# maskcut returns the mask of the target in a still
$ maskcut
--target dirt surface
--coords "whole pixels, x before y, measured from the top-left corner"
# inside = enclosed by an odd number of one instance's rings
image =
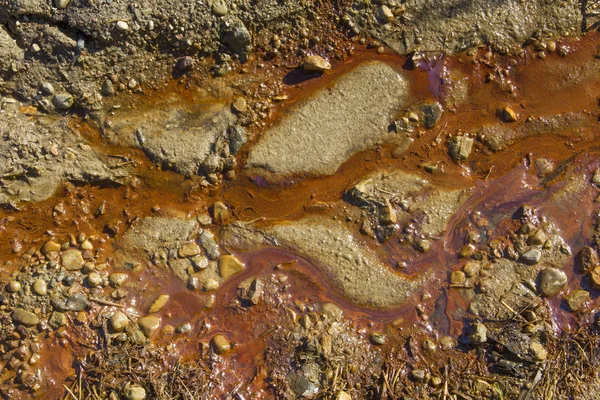
[[[587,1],[333,1],[162,1],[0,0],[0,393],[3,398],[120,399],[514,399],[582,399],[599,397],[600,180],[598,3]]]

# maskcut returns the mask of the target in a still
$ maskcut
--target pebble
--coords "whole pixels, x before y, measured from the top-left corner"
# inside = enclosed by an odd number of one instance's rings
[[[125,32],[129,31],[129,24],[125,21],[120,20],[116,22],[116,26],[117,30],[122,31],[120,32]]]
[[[230,351],[231,347],[231,346],[228,340],[223,335],[219,334],[214,336],[211,340],[211,345],[212,343],[213,348],[217,354],[224,354]]]
[[[52,100],[53,105],[54,105],[57,110],[67,110],[74,104],[74,100],[73,96],[67,93],[62,93],[54,96]]]
[[[588,272],[592,270],[599,265],[599,258],[596,250],[588,246],[586,246],[581,249],[577,255],[576,260],[576,265],[579,272],[584,273]]]
[[[15,293],[19,292],[22,288],[22,286],[20,282],[16,281],[10,281],[8,285],[6,290],[10,293]]]
[[[80,251],[72,249],[74,250],[68,250],[64,252],[61,256],[61,261],[64,268],[68,271],[78,271],[83,267],[84,261]]]
[[[193,67],[194,63],[194,59],[189,56],[185,56],[183,57],[178,58],[175,64],[175,69],[181,72],[184,72],[189,70]]]
[[[596,288],[600,288],[600,266],[595,267],[590,273],[590,277],[592,281],[593,286]]]
[[[456,285],[463,285],[466,280],[465,272],[458,270],[451,272],[450,280],[451,284]]]
[[[566,301],[571,311],[576,312],[582,310],[586,302],[590,300],[590,293],[585,290],[580,289],[574,291],[566,297]]]
[[[39,320],[36,314],[21,308],[18,308],[13,311],[12,315],[12,319],[15,323],[26,326],[33,326],[38,324]]]
[[[146,399],[147,393],[146,395],[146,390],[142,387],[138,385],[130,385],[126,387],[124,391],[124,395],[127,400],[142,400]]]
[[[331,318],[336,321],[337,321],[341,320],[343,316],[343,312],[342,309],[335,304],[333,303],[325,303],[322,307],[321,311],[323,315]]]
[[[528,241],[531,245],[542,245],[546,242],[547,238],[546,234],[544,233],[543,229],[539,229],[529,236]]]
[[[247,109],[247,103],[244,97],[237,97],[232,104],[232,107],[234,111],[238,113],[242,113],[246,111]]]
[[[41,250],[42,254],[45,255],[49,254],[51,252],[56,252],[61,250],[61,245],[53,241],[47,241],[43,246]]]
[[[150,338],[155,331],[159,328],[160,324],[160,317],[153,315],[149,316],[143,317],[138,320],[138,325],[140,329],[146,338]]]
[[[380,5],[382,6],[379,6],[376,13],[376,17],[379,22],[383,24],[386,24],[390,22],[394,19],[394,17],[393,13],[389,7],[385,5]]]
[[[536,342],[532,342],[530,345],[530,350],[533,356],[536,361],[545,361],[547,358],[548,354],[546,350],[541,344]]]
[[[101,285],[103,280],[101,276],[98,273],[94,272],[90,272],[87,278],[87,283],[89,287],[93,288],[97,287]]]
[[[59,9],[65,9],[70,4],[71,0],[54,0],[55,7]]]
[[[109,276],[109,282],[112,287],[117,288],[121,287],[127,280],[128,279],[128,275],[124,273],[114,273]]]
[[[522,262],[526,264],[531,265],[537,264],[540,260],[541,256],[541,251],[537,249],[531,249],[523,253],[520,257]]]
[[[566,274],[564,271],[554,268],[546,268],[540,273],[539,284],[539,290],[541,294],[547,297],[551,297],[556,295],[565,288],[568,279]]]
[[[456,161],[464,161],[468,159],[472,150],[473,143],[473,139],[469,137],[463,136],[456,136],[449,141],[449,149],[448,151],[451,158]]]
[[[600,170],[596,170],[592,178],[592,183],[598,186],[600,186]]]
[[[471,333],[469,337],[471,343],[475,345],[479,345],[484,343],[487,342],[487,330],[486,326],[482,323],[479,323],[479,322],[474,325]]]
[[[107,97],[115,94],[114,86],[111,80],[107,79],[105,79],[102,84],[101,89],[102,94]]]
[[[175,330],[176,333],[181,334],[187,333],[191,332],[192,328],[191,324],[189,323],[183,323],[185,324],[178,325]]]
[[[90,251],[93,250],[93,244],[88,240],[86,240],[82,242],[80,246],[82,250]]]
[[[206,292],[216,290],[220,286],[219,282],[214,279],[210,278],[206,280],[203,285],[203,290]]]
[[[441,103],[435,102],[433,103],[428,103],[421,106],[421,110],[424,116],[424,124],[425,128],[429,129],[435,127],[435,126],[441,117],[443,110]]]
[[[456,344],[454,339],[449,336],[445,336],[440,339],[440,345],[443,350],[451,350],[455,345]]]
[[[119,311],[117,311],[109,318],[110,328],[115,332],[120,332],[124,330],[129,324],[129,320],[126,315]]]
[[[37,294],[38,295],[43,296],[47,294],[47,285],[46,281],[40,278],[39,278],[33,283],[32,288],[33,293]]]
[[[184,258],[197,256],[197,255],[201,254],[201,250],[199,246],[194,242],[190,242],[192,243],[187,243],[180,248],[178,252],[179,256],[179,257]]]
[[[162,294],[158,296],[158,297],[153,303],[149,309],[148,313],[154,313],[159,311],[165,306],[168,301],[170,297],[170,296],[166,294]]]
[[[131,91],[137,87],[138,83],[136,79],[132,78],[128,81],[127,86]]]
[[[424,381],[426,375],[424,370],[420,369],[415,369],[411,371],[411,376],[414,380],[419,381]]]
[[[40,87],[40,91],[45,95],[50,95],[54,94],[54,88],[52,84],[48,82],[43,82]]]
[[[81,294],[74,294],[67,299],[65,306],[66,309],[72,311],[80,311],[86,308],[89,303],[87,298],[85,295]]]
[[[373,344],[378,345],[384,345],[385,343],[385,335],[381,333],[377,332],[372,332],[370,335],[370,339]]]
[[[350,394],[342,390],[342,391],[339,392],[336,398],[336,400],[352,400],[352,398]]]
[[[189,276],[187,282],[187,287],[191,290],[195,290],[199,289],[200,285],[200,281],[198,277],[191,275],[193,276]]]
[[[227,15],[228,11],[228,7],[226,2],[223,0],[213,0],[212,2],[211,9],[214,14],[218,16],[223,16]]]
[[[498,110],[498,115],[503,122],[515,122],[518,120],[518,116],[514,110],[510,107],[509,106],[505,106],[504,108]]]
[[[219,273],[222,278],[227,279],[233,275],[243,271],[245,267],[242,261],[236,257],[232,255],[222,255],[219,260]]]
[[[228,220],[230,215],[229,216],[229,211],[227,207],[223,202],[217,201],[213,203],[212,210],[213,214],[213,218],[216,223],[222,223]]]
[[[316,55],[308,56],[304,59],[302,66],[304,70],[311,71],[323,71],[332,69],[330,62],[326,59],[320,56]]]
[[[55,311],[51,314],[49,319],[48,321],[48,325],[53,328],[56,329],[67,324],[68,321],[66,316],[64,313]]]

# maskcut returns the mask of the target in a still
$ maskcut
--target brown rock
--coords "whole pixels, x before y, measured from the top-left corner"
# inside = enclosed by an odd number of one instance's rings
[[[594,287],[596,288],[600,288],[600,266],[596,266],[590,273],[590,276]]]
[[[201,254],[201,249],[196,243],[192,242],[190,243],[186,243],[183,247],[179,249],[179,257],[185,258],[187,257],[191,257]]]
[[[80,251],[72,249],[74,250],[68,250],[63,253],[61,257],[62,264],[66,270],[71,271],[75,271],[79,270],[83,267],[84,261]]]
[[[150,338],[155,331],[159,328],[160,324],[160,317],[153,315],[149,316],[143,317],[138,320],[138,326],[146,338]]]
[[[575,312],[582,310],[586,302],[590,300],[590,295],[588,291],[584,290],[575,290],[570,294],[565,299],[570,309]]]
[[[43,246],[41,250],[41,254],[45,255],[51,252],[56,252],[61,250],[61,245],[53,241],[47,241]]]
[[[213,337],[211,341],[214,351],[218,354],[224,354],[230,351],[231,347],[230,343],[229,342],[223,335],[219,334]]]
[[[219,260],[219,273],[222,278],[227,279],[233,275],[243,271],[245,267],[241,260],[236,257],[232,255],[222,255]]]
[[[588,246],[586,246],[581,249],[577,255],[576,260],[576,265],[579,272],[584,273],[588,272],[592,270],[599,265],[599,258],[596,250]]]
[[[518,120],[518,116],[516,112],[510,107],[509,106],[505,106],[504,108],[498,110],[498,115],[503,122],[515,122]]]
[[[158,296],[158,297],[153,303],[149,309],[148,313],[154,313],[159,311],[165,306],[168,301],[170,297],[169,295],[163,294]]]

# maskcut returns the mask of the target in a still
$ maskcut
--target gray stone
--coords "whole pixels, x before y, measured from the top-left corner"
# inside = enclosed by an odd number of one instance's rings
[[[40,91],[45,95],[50,95],[54,94],[54,88],[52,84],[48,82],[44,82],[40,87]]]
[[[565,288],[568,280],[565,272],[555,268],[545,268],[540,274],[539,280],[538,289],[543,296],[547,297],[551,297],[556,295]]]
[[[129,24],[125,21],[119,20],[118,22],[117,20],[115,27],[116,25],[117,30],[121,31],[122,32],[128,32],[130,28],[129,29]]]
[[[237,18],[233,18],[224,23],[222,30],[222,37],[221,39],[222,43],[235,53],[239,55],[242,62],[246,62],[248,55],[252,49],[252,38],[250,33],[241,20]]]
[[[122,286],[127,280],[129,276],[125,273],[114,273],[110,275],[109,275],[108,279],[110,284],[113,288],[118,288]]]
[[[453,160],[458,161],[463,161],[467,160],[471,153],[473,144],[473,139],[469,137],[465,136],[456,136],[449,140],[448,146],[448,150],[449,154]]]
[[[424,116],[424,124],[426,128],[433,128],[437,123],[441,117],[443,110],[441,104],[437,102],[427,103],[421,106],[421,110]]]
[[[316,55],[312,55],[306,57],[303,62],[302,66],[305,70],[310,71],[323,71],[330,70],[331,66],[330,62],[326,59],[320,56]]]
[[[219,247],[214,239],[214,235],[209,231],[205,230],[199,234],[198,240],[200,244],[204,249],[209,259],[214,260],[219,259],[220,255]]]
[[[115,92],[113,84],[109,79],[105,79],[102,84],[101,89],[102,94],[105,96],[110,96],[114,95]]]
[[[83,310],[87,307],[89,303],[87,298],[85,295],[81,294],[74,294],[69,297],[66,302],[65,307],[67,310],[74,311],[79,311]]]
[[[245,130],[242,126],[235,125],[228,129],[230,153],[235,156],[246,142],[247,138]]]
[[[413,369],[411,372],[411,378],[415,380],[421,382],[425,380],[426,374],[424,370],[420,369]]]
[[[59,93],[61,94],[57,94],[53,97],[52,102],[56,109],[60,111],[68,110],[74,103],[74,99],[73,96],[67,93]]]
[[[12,320],[17,324],[28,326],[33,326],[38,324],[39,320],[38,316],[32,312],[21,308],[18,308],[13,311],[12,316]]]
[[[528,265],[532,265],[536,264],[540,261],[541,257],[542,254],[540,250],[534,248],[527,251],[520,256],[520,260],[524,263]]]
[[[307,398],[311,398],[315,396],[319,391],[320,387],[305,377],[292,372],[290,372],[287,377],[288,382],[290,387],[298,396],[302,396]]]

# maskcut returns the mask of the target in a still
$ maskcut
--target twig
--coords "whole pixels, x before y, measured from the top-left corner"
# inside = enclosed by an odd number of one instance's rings
[[[98,298],[93,297],[89,297],[90,301],[96,302],[96,303],[107,306],[111,306],[121,308],[125,307],[125,306],[121,304],[103,300]]]

